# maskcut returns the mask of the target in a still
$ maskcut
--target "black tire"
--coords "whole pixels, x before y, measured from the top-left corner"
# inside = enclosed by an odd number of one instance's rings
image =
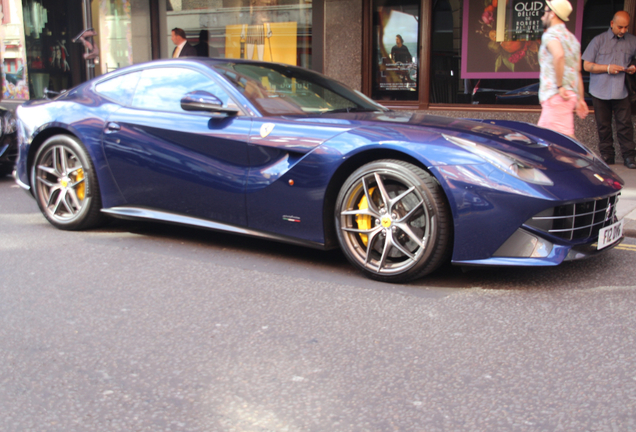
[[[335,211],[335,222],[340,246],[349,261],[371,279],[394,283],[403,283],[419,278],[434,271],[446,260],[450,252],[452,236],[451,214],[443,191],[437,180],[424,170],[412,164],[397,160],[379,160],[363,166],[350,175],[342,187],[337,199]]]
[[[48,221],[57,228],[65,230],[81,230],[96,227],[104,222],[105,217],[101,212],[101,198],[98,183],[93,165],[84,147],[79,140],[69,135],[56,135],[46,140],[42,146],[37,151],[31,171],[31,183],[38,206]]]

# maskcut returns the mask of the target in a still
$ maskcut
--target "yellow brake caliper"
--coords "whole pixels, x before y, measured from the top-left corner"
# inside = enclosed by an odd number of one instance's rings
[[[83,200],[85,197],[85,183],[83,182],[77,186],[76,190],[77,196],[79,200]],[[75,171],[75,177],[74,181],[76,182],[80,181],[85,178],[84,177],[83,169],[79,167],[79,169]]]
[[[364,215],[358,214],[355,218],[359,229],[363,230],[367,230],[371,229],[372,225],[372,216],[368,215]],[[368,208],[368,202],[366,194],[359,200],[358,209],[363,210]],[[368,240],[368,235],[364,234],[359,234],[362,241],[365,246],[367,246]],[[371,188],[369,191],[369,195],[371,195],[375,188]]]

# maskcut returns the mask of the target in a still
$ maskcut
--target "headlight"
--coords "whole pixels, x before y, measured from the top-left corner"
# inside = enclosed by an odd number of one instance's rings
[[[553,182],[540,170],[523,161],[508,154],[480,144],[469,140],[442,134],[445,139],[478,156],[504,172],[529,183],[552,186]]]

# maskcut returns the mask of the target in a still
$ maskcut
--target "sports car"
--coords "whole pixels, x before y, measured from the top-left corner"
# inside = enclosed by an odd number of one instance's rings
[[[50,100],[33,100],[17,108],[19,151],[16,182],[32,194],[45,218],[58,229],[79,230],[97,227],[109,218],[152,220],[225,231],[325,249],[340,247],[348,260],[371,279],[397,283],[421,278],[448,261],[459,266],[551,266],[605,252],[622,240],[622,221],[616,219],[616,205],[623,181],[593,153],[567,136],[529,124],[510,121],[454,119],[409,112],[392,112],[354,90],[313,71],[287,65],[242,60],[193,58],[155,61],[120,69],[82,84]]]

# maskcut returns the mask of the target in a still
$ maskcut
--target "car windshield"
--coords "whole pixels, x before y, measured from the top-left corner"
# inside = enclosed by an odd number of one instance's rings
[[[317,73],[305,69],[279,64],[249,63],[233,63],[229,62],[213,64],[214,69],[232,82],[245,97],[249,99],[263,115],[288,115],[319,114],[337,112],[385,111],[385,108],[377,104],[363,95]]]

